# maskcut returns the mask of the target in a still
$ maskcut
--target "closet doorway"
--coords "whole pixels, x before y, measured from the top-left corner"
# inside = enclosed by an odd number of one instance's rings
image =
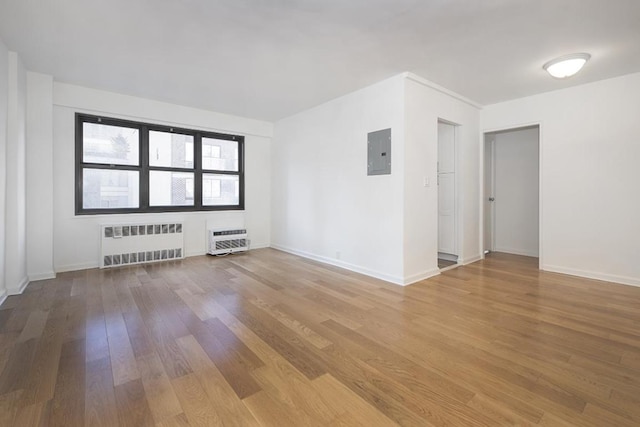
[[[454,124],[443,121],[438,121],[438,154],[437,181],[438,187],[438,266],[441,270],[455,266],[458,261],[458,244],[456,189],[456,138],[457,128]]]

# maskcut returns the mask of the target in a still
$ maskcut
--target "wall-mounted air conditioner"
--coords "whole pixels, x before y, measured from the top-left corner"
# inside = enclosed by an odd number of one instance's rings
[[[215,255],[222,255],[249,250],[249,242],[246,229],[220,230],[212,229],[208,231],[208,254]]]

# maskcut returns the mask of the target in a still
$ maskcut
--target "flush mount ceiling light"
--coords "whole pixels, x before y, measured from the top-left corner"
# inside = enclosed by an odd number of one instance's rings
[[[567,78],[572,76],[579,72],[591,56],[587,53],[576,53],[574,54],[566,55],[552,60],[544,64],[543,67],[550,75],[556,78],[561,79]]]

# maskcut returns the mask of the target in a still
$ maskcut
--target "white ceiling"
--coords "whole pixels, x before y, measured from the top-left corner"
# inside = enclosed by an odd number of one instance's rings
[[[482,104],[487,104],[640,71],[640,0],[133,0],[0,0],[0,37],[10,49],[18,52],[29,70],[50,74],[61,81],[258,119],[277,120],[407,70]],[[577,52],[588,52],[593,56],[581,74],[564,81],[552,79],[541,69],[543,63],[557,56]]]

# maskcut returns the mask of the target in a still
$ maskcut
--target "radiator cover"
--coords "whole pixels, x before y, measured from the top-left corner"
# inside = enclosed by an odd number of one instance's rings
[[[182,223],[149,223],[145,224],[131,224],[101,225],[101,247],[100,268],[106,268],[145,263],[180,259],[184,259],[184,236]]]
[[[215,255],[219,255],[245,251],[249,250],[249,242],[246,229],[220,230],[217,229],[208,230],[208,254]]]

